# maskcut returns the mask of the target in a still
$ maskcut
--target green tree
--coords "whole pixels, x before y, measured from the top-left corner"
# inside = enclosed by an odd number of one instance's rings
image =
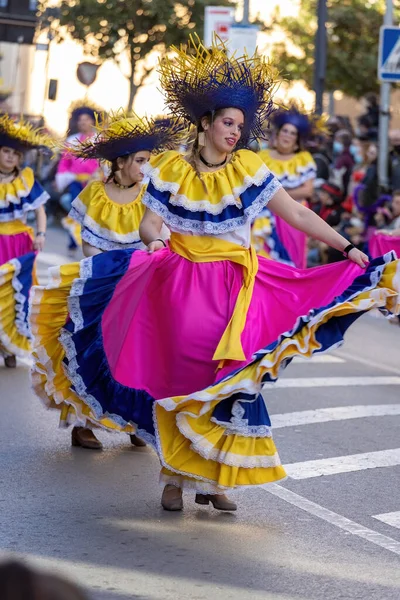
[[[347,95],[358,98],[370,91],[378,91],[377,69],[379,29],[382,24],[385,7],[385,0],[327,0],[328,12],[327,28],[328,46],[326,90],[331,91],[340,90]],[[301,0],[299,13],[297,17],[279,18],[278,14],[273,26],[283,29],[289,43],[277,44],[273,51],[273,59],[283,76],[289,80],[304,80],[310,89],[313,85],[314,51],[314,42],[317,25],[317,0]],[[400,17],[400,12],[397,8],[397,17]]]
[[[132,107],[135,95],[153,69],[146,66],[145,60],[154,49],[164,52],[171,44],[179,44],[186,41],[190,33],[196,31],[202,38],[204,21],[204,10],[206,6],[214,4],[214,0],[62,0],[55,15],[51,0],[39,0],[39,13],[42,17],[42,27],[49,27],[54,38],[61,42],[67,34],[83,45],[85,52],[102,61],[113,58],[119,65],[123,56],[128,58],[129,72],[125,75],[129,82],[129,97],[127,105],[129,111]],[[218,0],[218,5],[233,6],[231,0]]]

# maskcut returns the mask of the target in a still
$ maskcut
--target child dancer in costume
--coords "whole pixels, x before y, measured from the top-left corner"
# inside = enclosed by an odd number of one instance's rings
[[[66,401],[101,426],[123,430],[132,426],[156,448],[162,465],[161,481],[165,486],[161,503],[166,510],[182,510],[182,487],[196,492],[196,503],[234,511],[237,506],[224,495],[229,490],[260,486],[286,477],[271,435],[271,424],[261,392],[263,384],[277,379],[279,370],[298,354],[306,356],[338,346],[347,327],[369,308],[398,311],[399,266],[391,254],[366,266],[367,258],[308,209],[291,198],[258,155],[244,148],[250,139],[258,138],[272,108],[271,93],[275,75],[263,57],[228,58],[224,45],[214,45],[211,51],[194,39],[192,52],[175,49],[176,59],[163,59],[159,70],[169,109],[197,125],[199,134],[192,154],[186,159],[174,150],[157,156],[145,170],[150,179],[143,201],[147,208],[139,232],[149,251],[126,250],[112,251],[84,260],[80,264],[61,266],[51,289],[37,288],[32,301],[32,326],[36,334],[34,383],[36,392],[51,401]],[[351,260],[304,271],[257,256],[250,243],[252,221],[269,202],[271,210],[299,229],[345,252]],[[157,238],[163,222],[172,230],[169,244]]]
[[[175,119],[165,119],[161,122],[146,118],[140,119],[136,116],[127,118],[117,113],[104,128],[99,129],[96,136],[75,144],[67,149],[68,154],[82,161],[106,161],[112,166],[107,182],[93,181],[86,186],[72,203],[70,218],[81,227],[84,255],[90,257],[110,250],[132,248],[144,249],[145,245],[141,241],[139,234],[139,226],[145,211],[142,201],[145,188],[142,184],[143,176],[140,169],[149,159],[152,152],[174,147],[179,143],[183,132],[182,123]],[[91,449],[101,449],[102,445],[89,426],[84,416],[80,415],[72,431],[72,444]],[[61,410],[61,424],[68,424],[75,421],[76,411],[67,403],[56,403],[50,405]],[[130,438],[133,445],[144,446],[145,442],[132,433]],[[167,239],[169,233],[166,227],[159,231],[160,239]]]
[[[21,168],[21,163],[24,152],[46,146],[51,146],[51,140],[34,129],[31,125],[22,121],[16,123],[6,115],[0,117],[0,352],[4,357],[5,365],[10,368],[16,367],[16,356],[24,356],[30,353],[29,329],[27,322],[27,307],[29,291],[31,286],[34,266],[35,252],[43,249],[46,230],[46,214],[43,206],[49,196],[37,181],[31,168]],[[35,211],[37,233],[25,223],[28,211]]]
[[[311,197],[313,190],[313,181],[316,175],[316,166],[310,153],[303,148],[305,142],[311,133],[312,121],[292,103],[288,110],[279,110],[273,116],[273,122],[275,131],[274,148],[260,151],[259,156],[271,171],[279,180],[284,188],[294,200],[304,203]],[[264,254],[269,254],[271,258],[302,268],[306,268],[307,252],[307,237],[304,233],[292,227],[278,216],[274,216],[268,211],[260,215],[254,224],[253,231],[257,239],[264,235],[265,243]],[[265,218],[270,218],[269,229],[265,224]]]
[[[61,195],[60,202],[63,208],[69,213],[72,201],[76,198],[90,180],[102,178],[102,173],[98,160],[94,159],[88,160],[83,160],[68,151],[69,147],[80,144],[93,137],[95,133],[95,116],[96,108],[79,102],[72,109],[69,122],[69,129],[74,132],[67,138],[65,148],[57,168],[56,179],[57,188]],[[65,217],[62,222],[63,226],[67,231],[69,235],[69,241],[68,250],[73,252],[81,245],[81,241],[79,227],[73,219]]]

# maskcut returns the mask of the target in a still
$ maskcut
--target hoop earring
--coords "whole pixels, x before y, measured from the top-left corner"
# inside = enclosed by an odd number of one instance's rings
[[[198,146],[199,148],[207,146],[206,145],[206,139],[205,132],[203,131],[198,134]]]

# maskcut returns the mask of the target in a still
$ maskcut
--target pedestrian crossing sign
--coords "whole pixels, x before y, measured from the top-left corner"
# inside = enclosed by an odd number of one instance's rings
[[[394,82],[400,81],[400,27],[385,26],[380,29],[379,55],[378,62],[378,77],[381,81]]]

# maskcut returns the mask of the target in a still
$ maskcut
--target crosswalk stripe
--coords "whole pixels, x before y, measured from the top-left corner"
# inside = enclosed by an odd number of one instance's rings
[[[364,539],[395,554],[400,555],[400,542],[380,533],[370,529],[328,509],[311,501],[304,497],[278,484],[269,484],[266,490],[272,494],[310,514],[327,522],[353,535]]]
[[[73,261],[66,256],[56,253],[47,252],[43,252],[38,255],[37,260],[38,264],[42,264],[50,266],[55,266],[67,263]]]
[[[297,480],[312,478],[324,475],[331,475],[358,471],[382,467],[388,467],[400,465],[400,448],[335,457],[324,459],[313,460],[285,465],[285,469],[290,477]]]
[[[400,404],[388,404],[386,405],[361,405],[337,407],[325,408],[270,415],[272,423],[273,429],[319,423],[369,417],[387,416],[400,415]]]
[[[307,378],[284,378],[279,380],[275,383],[274,388],[304,388],[327,387],[365,386],[370,386],[374,385],[378,386],[387,385],[400,385],[400,377],[396,376],[371,376],[369,377],[329,377]]]
[[[372,517],[383,522],[399,529],[400,529],[400,511],[396,511],[396,512],[387,513],[376,515]]]
[[[338,364],[346,362],[342,358],[329,354],[315,354],[311,359],[305,358],[300,356],[295,358],[295,363],[306,364],[310,363],[315,364]]]

